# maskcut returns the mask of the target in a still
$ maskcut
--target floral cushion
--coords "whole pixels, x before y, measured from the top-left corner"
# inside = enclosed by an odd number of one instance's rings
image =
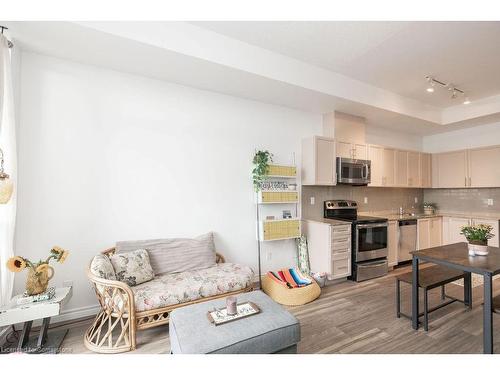
[[[187,271],[179,273],[169,274],[158,276],[151,281],[131,288],[134,294],[136,311],[144,311],[192,301],[202,298],[240,290],[249,287],[252,283],[253,273],[252,269],[246,266],[228,263],[223,263],[206,269]]]
[[[109,257],[103,254],[98,254],[93,258],[90,266],[90,270],[92,274],[98,277],[110,280],[117,280],[116,276],[115,271]]]
[[[154,277],[154,273],[150,263],[148,252],[144,249],[139,249],[134,251],[123,253],[117,253],[109,257],[115,271],[117,280],[125,282],[130,286],[134,286],[152,280]]]

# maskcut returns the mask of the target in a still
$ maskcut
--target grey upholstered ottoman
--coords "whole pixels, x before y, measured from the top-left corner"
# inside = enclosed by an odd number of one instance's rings
[[[225,298],[213,300],[176,309],[171,313],[169,327],[172,354],[184,353],[189,354],[214,353],[221,354],[235,353],[246,354],[283,353],[297,353],[297,344],[300,340],[300,326],[298,320],[291,314],[261,291],[255,291],[237,295],[238,303],[250,301],[254,303],[260,308],[261,312],[253,316],[216,326],[208,321],[207,312],[215,308],[225,307]]]

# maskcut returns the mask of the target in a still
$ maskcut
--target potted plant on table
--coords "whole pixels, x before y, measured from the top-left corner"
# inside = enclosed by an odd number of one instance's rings
[[[462,226],[460,234],[465,236],[468,242],[469,255],[488,255],[489,252],[487,243],[494,235],[491,233],[493,229],[492,225],[482,224],[474,225]]]
[[[37,262],[33,262],[21,256],[14,256],[7,261],[7,268],[13,272],[20,272],[26,268],[28,269],[28,276],[26,282],[26,294],[30,296],[44,293],[47,289],[48,283],[54,274],[54,269],[48,264],[52,259],[60,263],[63,263],[68,255],[68,251],[56,246],[51,249],[49,256],[46,260],[40,260]]]

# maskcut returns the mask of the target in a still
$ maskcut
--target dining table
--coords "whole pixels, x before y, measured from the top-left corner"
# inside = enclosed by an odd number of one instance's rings
[[[468,244],[464,242],[451,244],[409,252],[412,256],[412,329],[419,330],[419,295],[418,291],[419,279],[419,262],[423,261],[440,265],[459,270],[464,271],[464,298],[467,306],[469,305],[472,294],[471,277],[471,273],[482,275],[483,279],[483,352],[486,354],[493,354],[493,297],[492,282],[493,276],[500,274],[500,249],[496,247],[492,247],[488,246],[488,255],[477,255],[473,256],[469,255]]]

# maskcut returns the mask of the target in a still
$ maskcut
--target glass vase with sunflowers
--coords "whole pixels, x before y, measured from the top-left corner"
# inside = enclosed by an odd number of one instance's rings
[[[54,276],[54,269],[48,264],[52,261],[56,261],[62,264],[68,256],[69,252],[59,247],[55,246],[50,251],[48,258],[44,260],[40,260],[37,262],[33,262],[21,256],[14,256],[7,261],[7,268],[13,272],[20,272],[25,269],[28,269],[28,276],[26,282],[26,294],[30,296],[43,293],[47,290],[49,280]]]

